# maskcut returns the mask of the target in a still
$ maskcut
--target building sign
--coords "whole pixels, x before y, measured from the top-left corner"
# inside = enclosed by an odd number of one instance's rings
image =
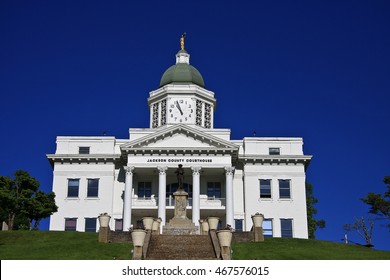
[[[128,165],[154,166],[176,166],[181,163],[184,166],[222,166],[231,165],[231,156],[210,156],[206,157],[198,156],[183,156],[185,157],[179,156],[134,156],[128,155]]]

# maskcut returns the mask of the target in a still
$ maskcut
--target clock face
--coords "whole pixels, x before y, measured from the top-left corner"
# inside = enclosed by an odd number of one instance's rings
[[[168,111],[168,115],[171,123],[187,123],[185,124],[193,123],[195,118],[194,107],[194,106],[193,102],[191,98],[170,98],[169,102]]]

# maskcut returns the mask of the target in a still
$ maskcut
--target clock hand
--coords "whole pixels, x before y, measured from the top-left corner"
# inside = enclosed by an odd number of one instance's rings
[[[183,112],[180,106],[178,101],[176,101],[176,105],[179,110],[181,114],[182,116],[183,114]]]

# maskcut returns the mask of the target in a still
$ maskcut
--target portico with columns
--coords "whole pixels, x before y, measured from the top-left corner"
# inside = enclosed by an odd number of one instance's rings
[[[225,170],[226,181],[222,184],[225,185],[226,198],[208,198],[206,194],[201,193],[200,178],[200,171],[202,168],[198,166],[193,166],[188,169],[193,172],[187,176],[192,178],[192,196],[188,205],[193,223],[198,227],[200,218],[206,219],[213,211],[213,214],[220,217],[221,221],[226,221],[226,224],[234,225],[233,189],[233,182],[232,167],[221,168],[219,171]],[[173,209],[173,198],[170,199],[172,203],[170,204],[166,202],[170,200],[166,195],[166,189],[167,173],[168,167],[164,166],[165,167],[158,167],[158,196],[154,196],[157,208],[157,216],[155,215],[154,207],[149,207],[150,212],[145,209],[141,212],[144,214],[148,212],[153,216],[161,217],[163,226],[172,216],[172,211],[168,211]],[[144,215],[137,215],[137,210],[133,210],[133,220],[132,217],[132,201],[139,199],[135,196],[131,197],[124,195],[123,220],[123,230],[128,231],[131,226]],[[130,193],[134,192],[133,187],[131,187],[132,175],[126,176],[126,185],[125,193]],[[203,201],[212,199],[214,203],[212,203],[209,208],[205,203],[201,205],[201,194],[203,197]],[[136,174],[137,167],[130,167],[127,169],[133,169],[127,173]],[[216,206],[217,205],[218,210],[224,210],[223,212],[217,213]],[[206,214],[201,216],[201,208]],[[142,205],[143,198],[138,201]],[[172,171],[177,167],[171,167]],[[169,212],[168,217],[167,216],[167,211]]]

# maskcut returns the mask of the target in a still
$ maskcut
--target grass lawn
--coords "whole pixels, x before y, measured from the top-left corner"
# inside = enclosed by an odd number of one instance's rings
[[[42,231],[0,231],[0,260],[96,260],[131,259],[132,244],[127,243],[98,243],[98,233]],[[233,254],[233,259],[240,260],[249,260],[253,259],[264,260],[363,260],[390,260],[390,251],[380,251],[355,245],[348,245],[324,241],[296,239],[268,238],[264,242],[254,243],[253,242],[232,244]]]
[[[42,231],[0,231],[0,259],[3,260],[102,260],[125,259],[131,259],[131,255],[132,245],[121,243],[112,244],[98,243],[98,233]]]
[[[261,260],[390,260],[390,251],[380,251],[356,245],[350,245],[325,241],[298,239],[276,238],[266,238],[264,242],[250,243],[242,243],[232,244],[233,255],[233,259],[240,260],[256,259]]]

